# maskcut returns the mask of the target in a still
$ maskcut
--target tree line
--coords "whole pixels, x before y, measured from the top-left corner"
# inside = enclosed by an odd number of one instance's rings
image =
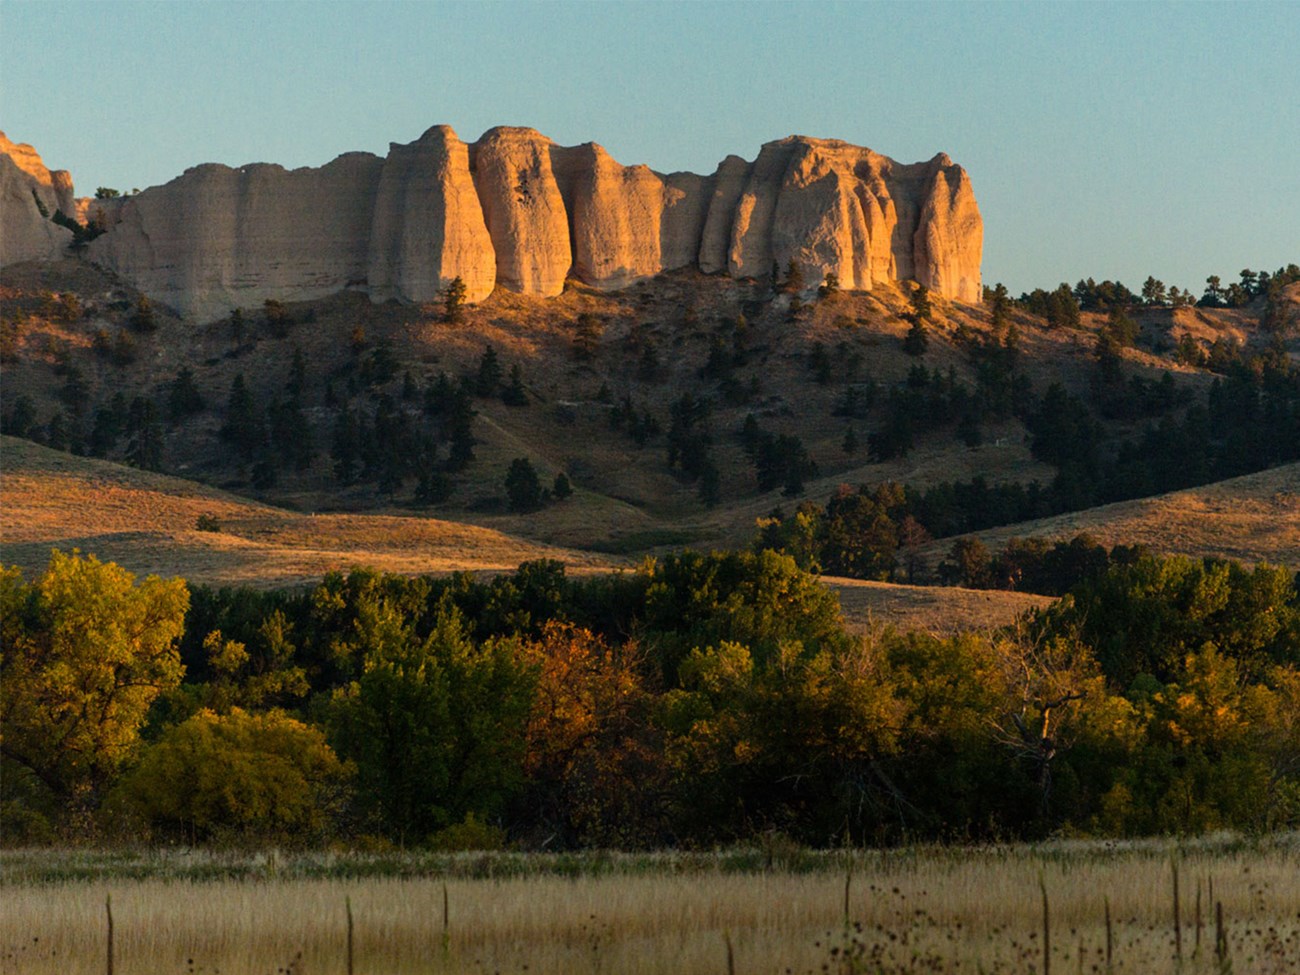
[[[11,842],[124,837],[191,842],[356,842],[455,847],[515,844],[527,848],[694,846],[737,841],[774,830],[811,844],[1040,836],[1062,830],[1112,836],[1300,826],[1300,593],[1287,570],[1136,554],[1093,574],[1048,609],[994,633],[847,632],[833,594],[786,555],[764,552],[677,553],[624,574],[575,580],[552,562],[527,563],[510,576],[407,578],[363,570],[332,574],[307,591],[216,589],[132,574],[93,558],[55,552],[45,573],[28,582],[16,568],[0,572],[0,696],[3,836]]]

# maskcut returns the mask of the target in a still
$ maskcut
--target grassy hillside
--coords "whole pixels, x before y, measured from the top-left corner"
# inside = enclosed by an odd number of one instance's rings
[[[1112,504],[973,533],[992,550],[1000,550],[1011,537],[1036,538],[1065,541],[1086,532],[1108,548],[1118,545],[1143,545],[1158,553],[1233,560],[1247,563],[1262,562],[1300,568],[1300,464],[1291,464],[1258,473],[1154,497]],[[935,564],[946,553],[951,542],[941,539],[922,550],[922,558]]]
[[[562,560],[574,571],[607,570],[619,564],[617,559],[537,544],[471,524],[405,515],[301,513],[273,507],[190,482],[101,461],[75,457],[12,438],[0,438],[3,472],[0,476],[0,561],[21,566],[29,577],[43,569],[51,548],[77,548],[137,572],[181,576],[195,582],[218,585],[237,584],[265,588],[316,582],[327,571],[363,565],[405,574],[512,570],[524,561],[543,558]],[[221,531],[201,531],[195,528],[201,515],[217,519]]]
[[[756,519],[809,502],[824,504],[841,486],[895,481],[918,490],[954,480],[1051,485],[1059,470],[1045,462],[1028,425],[1033,406],[1053,384],[1095,413],[1104,449],[1113,453],[1157,423],[1179,424],[1231,367],[1224,356],[1257,354],[1293,364],[1300,350],[1300,283],[1270,305],[1261,297],[1240,308],[1130,307],[1133,341],[1116,350],[1109,388],[1099,388],[1098,344],[1112,324],[1103,310],[1083,310],[1077,328],[1055,327],[1028,304],[1013,305],[999,328],[990,309],[933,298],[924,355],[905,352],[910,296],[900,287],[802,297],[773,292],[768,284],[678,271],[612,294],[572,284],[556,300],[529,299],[499,291],[450,324],[439,306],[376,305],[352,292],[280,309],[247,309],[239,319],[194,324],[155,306],[143,317],[137,291],[88,264],[70,261],[6,268],[0,278],[4,323],[2,411],[6,432],[185,478],[183,482],[42,451],[27,440],[4,440],[4,556],[32,567],[52,544],[77,545],[124,564],[209,581],[273,584],[308,579],[333,566],[366,563],[405,572],[505,568],[529,558],[556,557],[576,568],[603,569],[676,546],[736,547],[752,540]],[[1106,543],[1141,542],[1156,550],[1297,563],[1295,464],[1203,489],[1082,511],[980,533],[994,546],[1011,534],[1065,537],[1087,530]],[[546,488],[562,472],[575,489],[571,498],[525,513],[511,512],[504,481],[513,460],[527,457]],[[796,485],[762,485],[747,422],[764,437],[797,443],[810,463]],[[472,459],[453,465],[454,426],[437,402],[439,385],[462,394],[471,411]],[[900,418],[910,424],[908,448],[890,455],[871,441]],[[353,451],[372,454],[341,475],[340,428],[353,420]],[[233,388],[246,388],[253,432],[232,430]],[[693,437],[707,461],[714,493],[681,456]],[[1123,406],[1126,389],[1166,390],[1161,405]],[[185,369],[196,401],[177,415],[173,392]],[[708,405],[679,437],[673,421],[687,402]],[[152,447],[141,454],[137,422],[146,415]],[[196,531],[200,514],[216,516],[221,533]],[[481,381],[486,349],[497,358],[498,374]],[[928,550],[935,562],[950,543],[941,539]]]

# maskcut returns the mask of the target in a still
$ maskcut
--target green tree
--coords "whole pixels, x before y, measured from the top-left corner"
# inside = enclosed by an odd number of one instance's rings
[[[114,564],[55,550],[42,577],[26,585],[18,568],[0,570],[0,725],[5,729],[0,754],[30,770],[60,801],[91,809],[101,797],[103,788],[135,750],[147,712],[159,695],[177,686],[185,672],[177,648],[189,602],[185,580],[149,577],[137,585],[134,575]]]
[[[501,399],[505,405],[513,407],[524,407],[528,405],[528,398],[522,382],[522,372],[520,366],[516,363],[511,368],[509,382],[501,391]]]
[[[557,500],[562,501],[568,499],[573,493],[573,489],[569,479],[564,472],[558,472],[555,478],[552,489],[552,494]]]
[[[163,437],[162,427],[153,401],[145,397],[136,397],[131,401],[126,424],[127,447],[126,458],[128,463],[143,470],[160,470],[162,465]]]
[[[840,646],[848,639],[842,627],[838,598],[812,575],[800,569],[791,556],[768,549],[758,552],[701,553],[688,551],[669,555],[651,570],[639,635],[660,664],[669,687],[675,682],[678,664],[692,647],[715,646],[730,640],[748,648],[761,663],[772,657],[783,643],[798,642],[810,651]]]
[[[909,299],[911,307],[911,316],[913,321],[920,322],[929,321],[932,316],[932,307],[928,288],[924,284],[916,283],[910,294]]]
[[[330,709],[333,738],[340,754],[356,762],[358,797],[390,836],[420,840],[473,814],[484,818],[496,816],[522,785],[523,751],[536,671],[515,654],[511,644],[497,641],[477,646],[467,634],[462,616],[447,597],[440,601],[431,631],[423,640],[414,633],[409,616],[394,602],[381,596],[357,604],[353,654],[362,668],[359,678],[334,694]]]
[[[591,312],[583,312],[578,317],[574,326],[573,349],[574,357],[582,361],[588,361],[595,356],[605,329],[605,324],[598,316]]]
[[[805,285],[802,267],[798,261],[791,259],[787,265],[785,279],[781,289],[788,294],[797,295],[803,290]]]
[[[1144,303],[1150,306],[1165,305],[1167,298],[1166,287],[1164,283],[1150,275],[1144,283],[1142,289],[1142,296]]]
[[[994,288],[986,290],[987,298],[991,312],[991,327],[996,335],[1001,335],[1008,325],[1011,303],[1007,288],[1000,281]]]
[[[459,324],[463,321],[465,304],[467,295],[467,288],[462,278],[458,276],[450,281],[443,292],[444,308],[444,320],[451,324]]]
[[[532,512],[541,508],[544,500],[543,490],[536,470],[527,458],[515,458],[511,463],[505,479],[505,486],[510,510],[522,513]]]
[[[842,442],[842,448],[845,454],[849,456],[855,455],[859,447],[858,438],[854,427],[851,423],[846,430],[844,438]]]
[[[173,424],[202,411],[206,405],[196,385],[192,369],[185,365],[179,371],[176,377],[168,386],[168,406],[169,418]]]
[[[903,341],[903,349],[909,356],[918,357],[924,355],[927,350],[929,340],[925,326],[921,318],[914,318],[908,332]]]
[[[476,394],[482,397],[496,396],[504,372],[499,358],[493,346],[487,344],[480,358],[474,384]]]
[[[257,406],[242,373],[237,374],[232,382],[228,399],[225,420],[220,432],[222,438],[236,447],[245,460],[251,460],[265,446],[266,436],[261,410]]]

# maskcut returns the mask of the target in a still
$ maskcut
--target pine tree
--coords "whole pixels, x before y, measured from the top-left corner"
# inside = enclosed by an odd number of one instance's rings
[[[536,470],[528,459],[521,457],[513,460],[505,478],[505,485],[510,511],[525,513],[538,510],[543,504],[543,492]]]
[[[786,293],[796,295],[804,290],[804,280],[802,266],[792,258],[787,265],[785,280],[782,287]]]
[[[918,318],[913,321],[903,342],[903,349],[909,355],[916,357],[924,355],[928,347],[928,337],[922,320]]]
[[[228,400],[225,423],[221,429],[221,438],[235,446],[246,460],[251,460],[259,451],[266,441],[261,412],[256,406],[241,371],[233,380]]]
[[[170,421],[174,424],[203,410],[205,404],[194,380],[193,370],[186,366],[181,368],[176,377],[168,386],[168,413]]]
[[[446,287],[444,291],[444,315],[445,321],[451,324],[460,324],[463,320],[463,307],[465,303],[467,294],[467,289],[462,277],[456,276]]]
[[[155,406],[152,401],[144,397],[136,397],[131,403],[128,416],[126,431],[128,442],[126,453],[127,462],[133,466],[147,470],[159,470],[161,466],[162,448],[162,433]]]
[[[566,500],[572,495],[573,491],[572,486],[567,476],[564,472],[558,472],[553,483],[552,493],[555,498],[560,501]]]
[[[851,456],[855,454],[858,449],[859,445],[854,426],[850,425],[847,429],[843,441],[842,447],[845,454]]]
[[[513,407],[526,407],[529,401],[522,383],[522,374],[519,364],[514,364],[511,369],[509,384],[502,390],[501,397],[502,401],[505,405]]]
[[[487,345],[480,359],[475,384],[475,392],[482,397],[489,397],[495,395],[500,384],[503,373],[499,359],[493,346]]]

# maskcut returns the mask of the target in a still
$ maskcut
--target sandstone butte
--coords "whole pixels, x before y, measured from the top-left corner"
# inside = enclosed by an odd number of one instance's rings
[[[347,289],[365,290],[374,301],[430,302],[456,277],[465,282],[468,301],[480,301],[498,287],[526,295],[557,296],[570,276],[599,289],[617,289],[667,270],[687,267],[755,279],[795,261],[811,288],[833,272],[845,289],[867,290],[879,283],[912,279],[941,295],[973,304],[981,298],[982,222],[969,177],[944,154],[910,165],[845,142],[794,136],[764,145],[753,163],[729,155],[712,175],[660,174],[644,166],[622,166],[597,144],[562,147],[532,129],[500,126],[467,145],[447,126],[434,126],[412,144],[392,144],[386,157],[350,152],[319,168],[289,170],[270,164],[196,166],[162,186],[114,200],[76,200],[67,173],[47,170],[30,146],[13,144],[0,133],[1,264],[60,256],[70,236],[47,219],[59,208],[84,220],[97,216],[108,230],[91,243],[85,255],[186,316],[206,321],[267,300],[309,300]]]

